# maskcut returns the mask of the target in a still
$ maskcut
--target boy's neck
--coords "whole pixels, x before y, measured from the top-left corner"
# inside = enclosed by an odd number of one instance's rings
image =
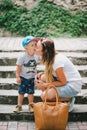
[[[35,54],[31,54],[27,52],[26,51],[27,55],[32,56]]]

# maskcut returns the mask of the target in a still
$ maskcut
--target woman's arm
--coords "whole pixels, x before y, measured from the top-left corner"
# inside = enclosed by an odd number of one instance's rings
[[[57,69],[56,70],[55,72],[58,78],[58,81],[56,81],[52,82],[53,85],[58,86],[62,86],[66,84],[67,82],[67,80],[62,67],[61,67]]]
[[[55,71],[58,78],[58,81],[54,81],[49,83],[44,82],[41,80],[36,81],[36,85],[39,89],[44,90],[51,84],[52,84],[57,87],[58,86],[62,86],[66,84],[67,82],[66,77],[64,73],[62,66],[61,68],[56,69],[56,71]]]

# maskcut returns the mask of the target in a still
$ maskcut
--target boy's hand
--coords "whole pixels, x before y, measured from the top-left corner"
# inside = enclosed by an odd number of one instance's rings
[[[21,81],[20,77],[18,77],[17,76],[16,81],[19,85],[21,82]]]

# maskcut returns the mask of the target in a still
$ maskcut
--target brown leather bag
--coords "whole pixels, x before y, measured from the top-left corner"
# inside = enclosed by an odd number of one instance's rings
[[[68,113],[69,107],[68,103],[63,103],[58,101],[59,98],[57,90],[55,86],[51,85],[47,88],[45,96],[45,101],[43,102],[39,102],[34,104],[34,112],[35,120],[36,130],[65,130],[66,128],[67,123],[68,119]],[[56,92],[56,102],[47,102],[46,99],[48,91],[50,88],[54,88],[54,89]]]

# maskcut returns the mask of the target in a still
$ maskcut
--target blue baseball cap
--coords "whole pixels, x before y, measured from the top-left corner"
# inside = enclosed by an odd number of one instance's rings
[[[27,38],[26,36],[22,42],[22,46],[25,47],[29,44],[29,42],[33,40],[37,42],[42,38],[40,37],[27,36]]]
[[[30,41],[34,40],[34,37],[32,36],[27,36],[27,38],[26,36],[22,42],[22,46],[25,47],[29,44]]]

